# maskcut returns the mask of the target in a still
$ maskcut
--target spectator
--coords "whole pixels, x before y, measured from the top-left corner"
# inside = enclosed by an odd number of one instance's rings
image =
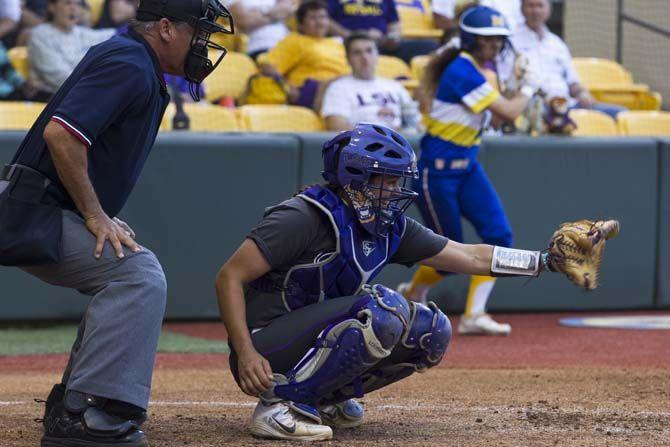
[[[48,12],[48,0],[25,0],[22,7],[20,28],[16,38],[15,46],[26,46],[30,33],[34,27],[43,23],[47,20]],[[77,24],[86,27],[90,26],[90,9],[86,0],[80,0],[82,8],[80,18]]]
[[[59,89],[61,85],[70,74],[90,47],[105,40],[114,35],[114,29],[94,30],[77,25],[82,13],[82,8],[80,0],[49,0],[48,11],[48,21],[35,27],[31,32],[28,42],[28,50],[30,65],[30,79],[36,83],[42,92],[53,94]]]
[[[289,34],[268,52],[259,56],[258,61],[261,72],[268,76],[280,76],[286,79],[290,86],[289,99],[291,103],[312,108],[320,83],[349,72],[346,62],[344,47],[340,39],[335,37],[327,37],[330,24],[327,6],[322,0],[307,0],[300,5],[296,14],[299,32]]]
[[[0,41],[5,42],[5,39],[13,33],[18,27],[21,17],[21,0],[3,0],[0,3]]]
[[[328,0],[329,15],[332,19],[331,26],[331,33],[345,38],[353,31],[359,30],[366,31],[376,40],[381,53],[398,57],[409,63],[414,56],[422,54],[428,54],[436,48],[437,43],[431,40],[401,40],[401,28],[398,13],[394,0]]]
[[[23,99],[21,89],[25,82],[23,78],[11,65],[7,56],[7,50],[4,45],[0,41],[0,101],[15,101],[21,99]]]
[[[288,35],[289,31],[284,22],[296,12],[297,4],[292,0],[233,0],[230,4],[230,11],[235,19],[235,23],[240,31],[246,33],[248,37],[247,52],[254,60],[259,55],[274,47],[278,42]]]
[[[379,58],[379,54],[375,39],[363,32],[353,32],[344,40],[347,59],[353,74],[345,76],[331,82],[326,89],[320,114],[325,118],[327,130],[336,131],[351,130],[357,122],[366,122],[383,125],[398,131],[402,130],[412,133],[418,133],[418,127],[421,120],[417,104],[413,101],[405,88],[397,81],[376,77],[375,73]]]
[[[458,10],[462,11],[475,4],[490,7],[500,12],[505,18],[512,32],[525,21],[521,11],[521,0],[433,0],[432,5],[433,15],[435,26],[440,29],[451,32],[458,30],[457,15]]]
[[[137,0],[105,0],[103,7],[101,16],[93,28],[100,29],[124,27],[130,19],[135,17],[139,1]]]
[[[516,30],[512,37],[512,41],[515,49],[527,56],[534,72],[540,74],[539,84],[541,89],[546,92],[552,92],[554,96],[569,98],[570,108],[578,108],[593,109],[606,113],[615,118],[617,114],[626,109],[617,105],[596,102],[585,87],[581,84],[572,64],[572,58],[569,48],[558,36],[548,30],[546,23],[551,14],[551,7],[548,0],[522,0],[522,12],[526,22]],[[506,73],[510,70],[501,70]]]

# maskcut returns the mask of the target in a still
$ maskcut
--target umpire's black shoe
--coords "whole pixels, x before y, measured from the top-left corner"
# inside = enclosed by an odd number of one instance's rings
[[[138,419],[129,420],[110,414],[102,409],[105,400],[97,397],[69,390],[62,401],[54,401],[50,406],[47,398],[47,413],[44,419],[44,434],[41,441],[41,447],[150,447],[145,435],[138,427],[144,418],[144,414]]]
[[[36,422],[40,422],[44,424],[47,417],[55,404],[62,404],[64,397],[66,388],[64,384],[60,383],[53,386],[48,396],[46,401],[41,399],[35,399],[35,402],[45,404],[45,410],[44,415],[42,419],[35,419]]]

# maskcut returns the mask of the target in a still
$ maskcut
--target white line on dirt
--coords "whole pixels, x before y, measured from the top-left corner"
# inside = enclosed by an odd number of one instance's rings
[[[424,410],[432,411],[439,410],[462,411],[487,411],[496,410],[502,413],[516,413],[520,410],[533,411],[537,411],[540,409],[536,407],[517,406],[468,406],[440,404],[409,403],[404,405],[395,404],[377,405],[369,405],[368,409],[372,411],[391,410],[405,411],[412,410]],[[213,401],[150,401],[149,406],[182,406],[187,407],[191,406],[210,407],[251,408],[255,406],[257,402]],[[562,413],[572,413],[577,412],[585,414],[608,414],[622,411],[620,409],[598,408],[589,410],[584,408],[562,408],[558,410]],[[670,417],[670,412],[639,411],[634,413],[641,416],[662,417]],[[33,401],[0,401],[0,407],[7,407],[33,404]]]

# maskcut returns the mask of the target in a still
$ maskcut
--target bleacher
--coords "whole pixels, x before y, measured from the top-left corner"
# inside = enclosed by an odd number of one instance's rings
[[[249,78],[259,72],[255,61],[244,53],[247,39],[245,35],[239,33],[234,36],[223,36],[217,40],[230,50],[220,66],[204,82],[206,105],[186,104],[186,113],[190,116],[191,130],[204,132],[259,131],[316,131],[324,129],[322,119],[312,111],[294,106],[241,106],[242,100]],[[572,60],[582,82],[588,89],[595,100],[621,105],[632,111],[618,118],[618,122],[607,116],[592,110],[572,110],[569,115],[577,124],[576,136],[650,135],[669,135],[670,129],[666,124],[667,112],[660,112],[662,96],[647,85],[636,82],[630,72],[626,68],[614,61],[605,59],[576,57]],[[434,28],[429,0],[398,0],[397,4],[400,18],[403,38],[438,38],[442,31]],[[381,56],[376,75],[399,80],[412,94],[419,85],[430,55],[419,55],[414,57],[409,65],[397,57]],[[26,103],[0,103],[0,129],[28,129],[41,109],[41,105]],[[9,59],[14,68],[26,78],[29,71],[28,55],[26,47],[13,47],[8,52]],[[102,0],[88,0],[93,20],[97,20],[101,14]],[[162,131],[171,130],[174,107],[170,106],[163,121]],[[234,108],[222,107],[217,104],[229,106],[234,103],[238,106]]]

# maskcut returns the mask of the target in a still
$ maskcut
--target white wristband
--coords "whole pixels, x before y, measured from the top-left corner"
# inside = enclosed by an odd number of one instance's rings
[[[535,89],[528,85],[521,86],[520,93],[528,98],[531,98],[535,93]]]

